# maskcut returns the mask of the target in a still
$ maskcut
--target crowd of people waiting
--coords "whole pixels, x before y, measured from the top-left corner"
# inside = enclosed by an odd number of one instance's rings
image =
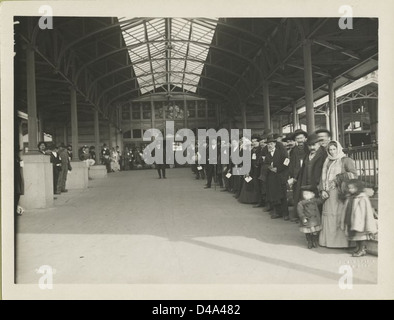
[[[365,188],[362,181],[358,179],[354,161],[345,154],[340,143],[332,140],[330,130],[321,129],[309,135],[304,131],[300,129],[284,136],[270,133],[259,136],[254,134],[248,144],[245,138],[229,142],[212,139],[210,143],[196,144],[194,150],[196,163],[191,167],[196,179],[206,179],[205,189],[212,188],[212,181],[224,192],[230,192],[241,203],[253,204],[257,208],[261,207],[270,214],[272,219],[282,219],[299,225],[299,230],[306,235],[308,249],[320,246],[330,248],[356,248],[351,255],[358,257],[366,255],[366,241],[374,237],[377,232],[377,215],[371,205],[369,198],[373,193],[372,189]],[[251,156],[251,168],[247,175],[233,175],[233,170],[238,167],[232,160],[230,151],[230,164],[221,164],[220,158],[221,150],[225,146],[234,152],[244,152],[246,148],[250,148]],[[197,162],[202,158],[198,148],[206,148],[207,161],[204,166]],[[209,148],[217,150],[217,163],[210,163]]]

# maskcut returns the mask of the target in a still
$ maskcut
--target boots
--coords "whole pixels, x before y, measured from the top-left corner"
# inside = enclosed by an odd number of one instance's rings
[[[366,249],[365,241],[360,241],[358,245],[359,249],[360,250],[352,254],[353,257],[358,257],[365,256],[367,254]]]
[[[314,248],[318,248],[319,246],[318,242],[319,240],[319,233],[314,233],[311,235],[312,239],[312,244]]]
[[[313,247],[312,234],[306,233],[306,237],[308,245],[308,249],[312,249]]]

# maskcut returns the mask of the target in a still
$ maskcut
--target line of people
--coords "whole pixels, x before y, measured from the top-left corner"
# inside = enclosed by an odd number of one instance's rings
[[[340,143],[331,139],[330,130],[322,129],[310,134],[300,129],[285,136],[269,133],[262,136],[253,135],[250,142],[243,138],[229,142],[214,139],[208,144],[196,145],[194,150],[196,163],[191,167],[196,179],[206,179],[205,189],[212,189],[212,181],[224,192],[230,192],[241,203],[251,204],[268,212],[272,219],[282,219],[299,225],[299,229],[306,237],[308,249],[320,246],[330,248],[344,248],[357,247],[352,256],[362,256],[366,254],[366,240],[372,239],[377,232],[377,216],[368,200],[372,190],[365,189],[362,182],[358,179],[354,161],[345,154]],[[233,174],[237,166],[231,158],[229,164],[221,163],[220,150],[225,146],[234,152],[243,153],[249,147],[251,156],[251,167],[248,174],[241,176]],[[207,161],[204,166],[197,162],[202,158],[198,148],[206,148]],[[217,160],[214,164],[209,157],[209,148],[217,151]]]

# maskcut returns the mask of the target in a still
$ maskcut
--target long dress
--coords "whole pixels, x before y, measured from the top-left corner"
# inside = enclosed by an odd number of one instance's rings
[[[251,164],[251,168],[249,173],[252,180],[248,182],[244,180],[241,186],[241,190],[240,195],[238,201],[242,203],[250,204],[254,204],[259,202],[260,198],[260,193],[259,178],[258,180],[259,174],[259,168],[257,165],[257,149],[253,148],[251,153],[252,157]]]
[[[349,242],[344,230],[341,227],[342,218],[345,211],[345,203],[338,198],[338,189],[335,187],[327,191],[330,197],[324,202],[322,212],[322,229],[319,236],[319,245],[322,246],[332,248],[345,248],[350,247]],[[343,168],[342,172],[350,172],[356,175],[356,170],[353,161],[349,158],[343,158]],[[331,166],[333,161],[327,161],[325,165]]]

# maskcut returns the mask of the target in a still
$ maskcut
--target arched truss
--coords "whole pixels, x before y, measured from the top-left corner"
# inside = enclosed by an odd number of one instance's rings
[[[122,71],[133,68],[134,64],[135,65],[146,63],[150,61],[159,61],[162,59],[145,59],[130,65],[124,66],[117,69],[112,70],[93,80],[89,86],[87,93],[89,97],[91,95],[90,94],[96,83],[110,76]],[[248,82],[249,81],[237,73],[225,68],[218,65],[207,62],[203,62],[205,65],[213,68],[218,70],[219,71],[232,76],[235,77],[241,81],[246,89],[247,89],[251,88],[251,84]],[[201,60],[189,58],[187,60],[189,61],[201,63],[204,61]],[[172,58],[172,60],[182,60],[184,59],[178,58]],[[138,77],[133,77],[134,80]]]
[[[98,97],[98,103],[100,103],[101,99],[109,92],[120,86],[127,84],[127,83],[135,81],[138,77],[132,77],[134,78],[127,79],[112,86],[104,90]],[[197,76],[217,83],[230,90],[233,88],[225,82],[219,80],[212,77],[207,76],[189,72],[188,74],[195,76]],[[148,84],[144,84],[146,85],[141,85],[137,88],[132,89],[127,92],[131,93],[137,91],[142,88],[145,87],[149,87],[152,85]],[[118,98],[119,97],[116,97],[107,103],[111,106]],[[163,73],[155,72],[154,71],[153,75],[166,75],[166,72]],[[172,74],[184,74],[184,72],[178,71],[173,71]],[[182,80],[177,82],[172,82],[172,84],[183,84]],[[237,99],[239,99],[239,96],[236,91],[234,93]],[[153,73],[149,73],[145,75],[150,77]]]
[[[218,96],[224,101],[226,101],[231,103],[235,102],[230,97],[222,93],[217,92],[217,90],[215,90],[199,85],[196,87],[200,90],[201,90],[213,93],[213,95]],[[123,93],[116,97],[116,100],[118,100],[127,95],[131,93],[135,92],[139,90],[139,88],[135,88],[127,92]],[[177,85],[182,84],[179,82],[175,82],[172,84]],[[125,102],[125,103],[129,103],[129,100],[133,100],[134,99],[130,99]],[[115,99],[114,101],[112,101],[108,104],[111,104],[115,102]],[[120,105],[123,105],[124,103],[120,103]]]
[[[236,104],[256,98],[261,100],[261,85],[264,80],[270,79],[270,93],[289,96],[289,100],[298,101],[303,98],[304,92],[302,86],[293,86],[303,82],[302,37],[313,40],[313,56],[314,86],[323,92],[330,77],[344,85],[348,76],[350,81],[361,77],[377,66],[377,19],[354,19],[354,31],[338,30],[336,19],[298,19],[294,18],[256,19],[255,26],[250,18],[215,19],[199,18],[166,19],[148,18],[125,18],[81,18],[89,27],[87,32],[81,32],[71,18],[65,18],[57,25],[75,29],[65,33],[61,29],[50,32],[41,32],[37,25],[24,35],[54,72],[53,78],[61,76],[71,85],[76,86],[79,94],[101,112],[108,114],[109,102],[116,103],[122,99],[129,100],[144,94],[155,94],[155,88],[166,88],[170,94],[175,85],[185,92],[209,93],[209,96]],[[283,101],[271,111],[288,109],[288,102]],[[208,54],[203,57],[192,51],[193,46]],[[214,36],[209,40],[203,36],[204,31]],[[165,82],[156,81],[158,75],[165,76]],[[135,41],[125,38],[122,33],[128,33]],[[136,53],[138,59],[132,60],[130,54]],[[148,53],[138,56],[138,52],[143,49]],[[90,26],[90,19],[100,20]],[[46,55],[52,49],[56,53],[52,56]],[[194,30],[200,30],[200,36],[193,34]],[[94,52],[94,46],[100,46],[100,50]],[[171,78],[171,75],[183,75],[179,77]],[[127,51],[130,60],[125,59]],[[52,77],[47,72],[44,77]],[[128,86],[135,79],[135,84]],[[238,101],[233,101],[234,95]]]

